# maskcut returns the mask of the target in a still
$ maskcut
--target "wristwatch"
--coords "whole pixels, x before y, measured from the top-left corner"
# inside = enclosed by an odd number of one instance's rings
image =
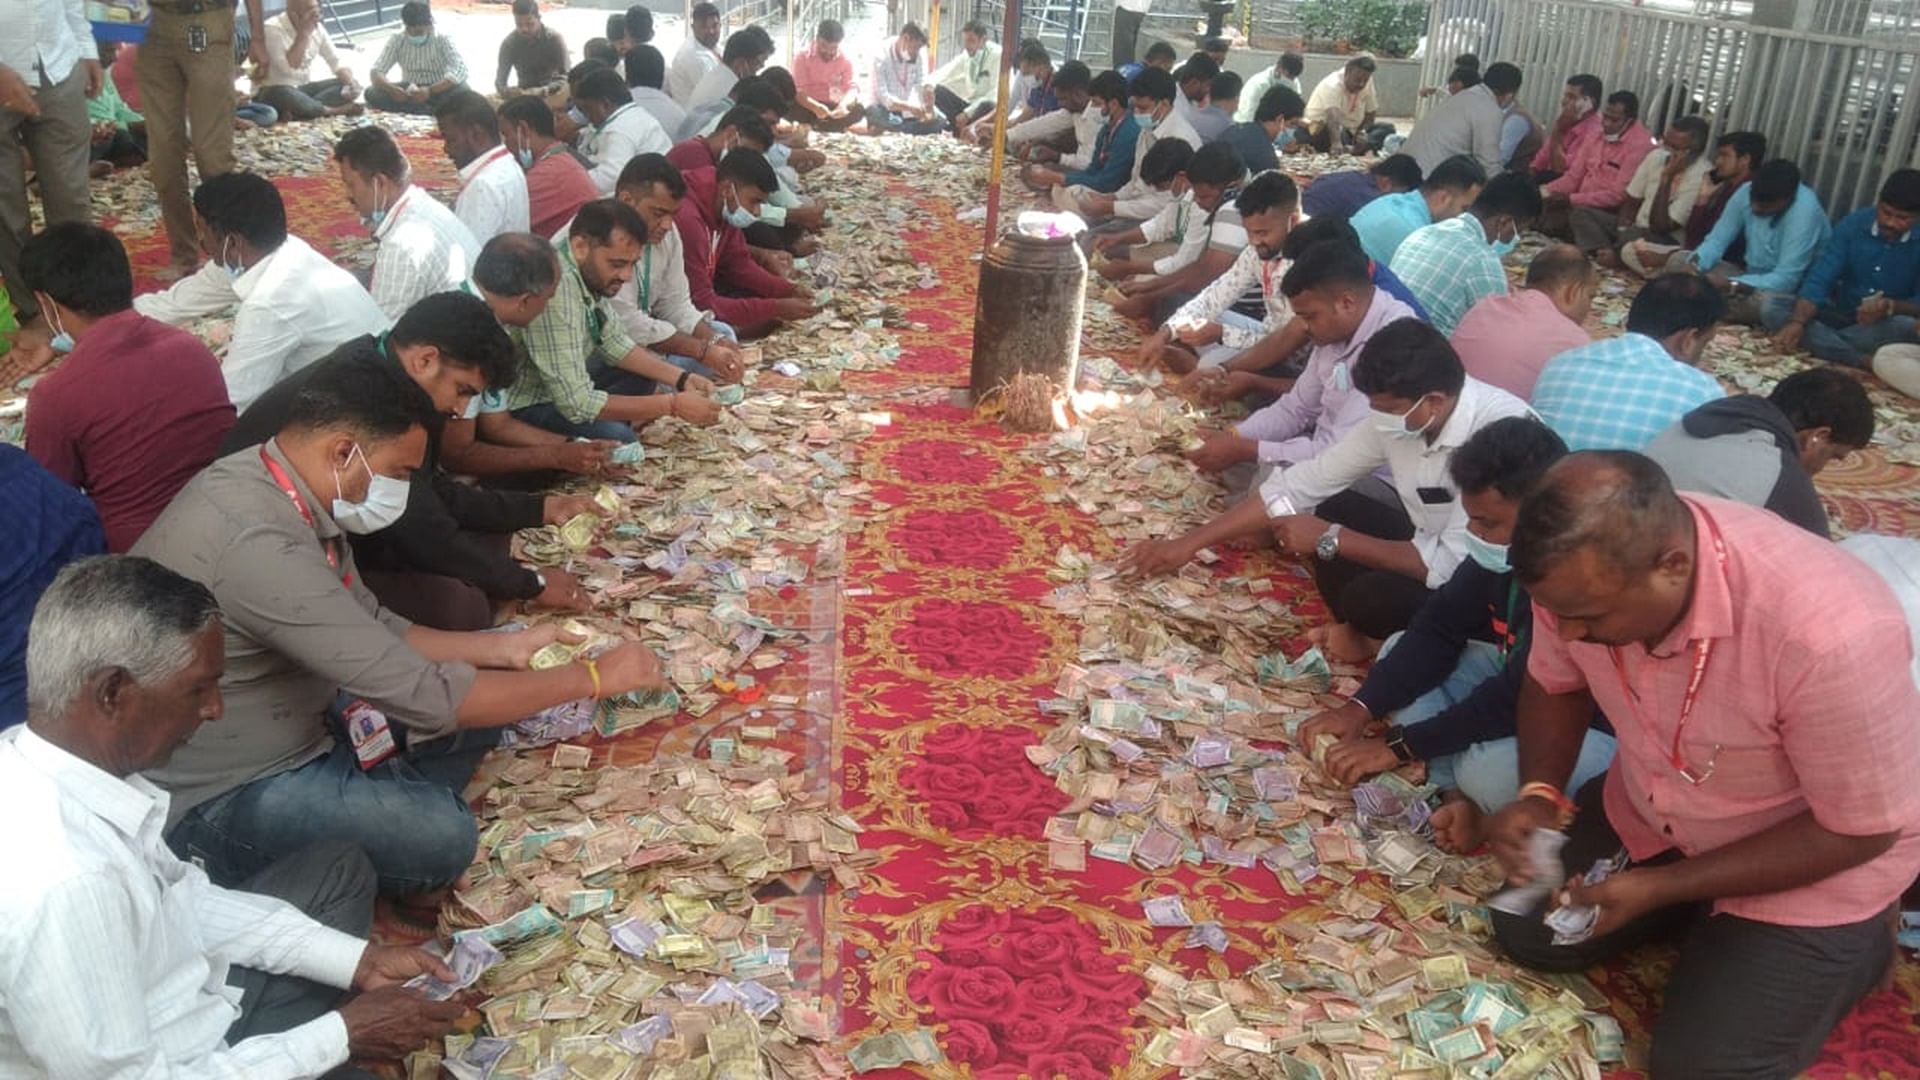
[[[537,584],[543,593],[547,587],[547,581],[542,572],[536,570],[534,572]]]
[[[1385,740],[1385,744],[1393,753],[1398,763],[1409,764],[1417,759],[1405,741],[1404,733],[1396,726]]]
[[[1316,557],[1322,561],[1331,561],[1338,557],[1339,551],[1339,536],[1342,528],[1341,524],[1331,524],[1318,540],[1314,550]]]

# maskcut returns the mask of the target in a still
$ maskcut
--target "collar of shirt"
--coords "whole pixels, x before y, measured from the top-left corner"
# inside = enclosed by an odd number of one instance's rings
[[[1667,659],[1682,653],[1694,642],[1733,636],[1734,628],[1731,588],[1727,578],[1728,568],[1723,559],[1716,556],[1717,528],[1695,503],[1686,500],[1695,528],[1695,574],[1688,609],[1672,630],[1654,647],[1645,651],[1655,659]]]
[[[304,503],[312,519],[311,527],[317,537],[323,541],[333,541],[345,535],[331,515],[331,501],[322,499],[309,489],[299,473],[278,446],[277,440],[270,440],[260,449],[283,470],[295,492]],[[275,487],[279,487],[278,481],[266,468],[263,461],[258,468]],[[300,516],[289,497],[286,501],[296,517]]]
[[[1913,229],[1909,228],[1898,240],[1888,241],[1884,240],[1877,218],[1869,226],[1869,234],[1874,238],[1890,244],[1904,244],[1913,236]]]
[[[508,159],[510,153],[504,145],[496,145],[476,158],[458,171],[457,177],[463,189],[475,177],[495,163]]]
[[[1425,447],[1425,453],[1450,452],[1464,444],[1475,432],[1486,425],[1482,415],[1498,391],[1493,387],[1469,376],[1465,380],[1448,419],[1432,442]]]
[[[572,251],[570,243],[563,239],[556,245],[563,270],[563,283],[577,290],[580,298],[581,316],[589,338],[597,347],[604,327],[605,314],[600,305],[600,299],[588,285]]]
[[[272,273],[274,268],[285,262],[299,261],[312,250],[298,237],[288,235],[279,247],[258,261],[233,280],[232,287],[235,294],[242,302],[247,301],[264,279]]]
[[[376,241],[382,240],[391,233],[409,210],[416,195],[421,198],[427,198],[415,185],[409,184],[389,207],[379,226],[374,229],[371,237]]]
[[[1315,351],[1328,350],[1331,363],[1350,363],[1372,336],[1388,323],[1403,318],[1413,317],[1412,310],[1382,289],[1376,287],[1366,313],[1352,336],[1344,342],[1334,345],[1316,346]]]
[[[16,752],[34,769],[47,777],[61,791],[63,804],[77,808],[104,821],[130,840],[138,839],[149,824],[164,823],[170,799],[166,793],[138,775],[119,778],[43,738],[25,724],[10,731]]]

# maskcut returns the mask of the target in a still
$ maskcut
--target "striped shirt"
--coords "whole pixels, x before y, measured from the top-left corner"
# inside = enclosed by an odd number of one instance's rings
[[[1567,351],[1549,362],[1534,387],[1533,404],[1540,416],[1573,450],[1608,449],[1642,451],[1655,436],[1696,407],[1725,396],[1714,377],[1672,357],[1657,340],[1632,332]]]
[[[434,32],[418,42],[402,31],[390,37],[371,69],[372,73],[384,76],[397,63],[401,68],[400,84],[426,88],[448,79],[458,84],[467,82],[468,74],[464,61],[450,38]]]
[[[1400,244],[1388,266],[1421,303],[1434,327],[1450,336],[1469,309],[1486,296],[1508,293],[1510,283],[1479,219],[1471,214],[1462,215],[1416,230]]]

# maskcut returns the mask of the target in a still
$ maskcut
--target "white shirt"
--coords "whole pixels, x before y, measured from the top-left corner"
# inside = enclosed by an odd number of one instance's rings
[[[1176,107],[1157,123],[1153,131],[1141,134],[1136,141],[1136,156],[1131,178],[1115,195],[1114,218],[1144,220],[1152,217],[1171,197],[1167,192],[1157,191],[1140,179],[1141,166],[1152,146],[1165,139],[1182,139],[1196,152],[1203,146],[1203,141],[1188,122],[1181,115]],[[1176,98],[1183,96],[1176,91]]]
[[[255,89],[273,86],[299,86],[309,82],[313,59],[318,58],[326,65],[325,77],[333,77],[343,66],[324,27],[316,27],[309,37],[307,49],[300,57],[297,65],[288,63],[288,52],[299,34],[289,15],[284,12],[265,22],[265,47],[268,57],[265,78],[254,81]]]
[[[242,412],[277,381],[317,360],[350,339],[387,330],[391,321],[353,275],[291,234],[279,248],[234,279],[215,259],[165,291],[136,297],[134,307],[143,315],[176,325],[226,312],[237,304],[231,338],[220,364],[235,409]]]
[[[1209,230],[1206,223],[1207,212],[1197,207],[1193,193],[1190,188],[1186,193],[1172,200],[1152,218],[1139,227],[1148,245],[1170,241],[1176,244],[1176,250],[1171,254],[1155,259],[1152,264],[1152,273],[1161,276],[1171,274],[1197,260],[1209,243]],[[1244,229],[1240,235],[1244,247]]]
[[[469,231],[473,239],[482,245],[503,232],[528,232],[530,227],[530,202],[525,173],[505,146],[496,146],[482,154],[458,172],[460,186],[453,213]]]
[[[1092,155],[1099,133],[1105,122],[1105,115],[1089,106],[1077,114],[1071,114],[1076,149],[1072,153],[1061,155],[1060,166],[1063,171],[1085,170],[1091,163]]]
[[[720,66],[720,54],[713,49],[702,45],[689,33],[673,58],[667,77],[666,88],[672,99],[686,107],[690,95],[703,77],[714,67]]]
[[[1708,155],[1700,155],[1688,166],[1675,181],[1669,193],[1668,215],[1675,228],[1683,232],[1707,179],[1712,163]],[[1669,161],[1672,153],[1662,145],[1650,152],[1637,169],[1626,190],[1626,196],[1642,200],[1633,224],[1642,229],[1650,229],[1653,196],[1659,191],[1661,173]]]
[[[655,87],[631,87],[632,100],[652,116],[660,126],[664,133],[677,133],[686,122],[687,112],[665,93]]]
[[[968,53],[964,49],[928,74],[926,81],[929,85],[945,87],[967,102],[969,106],[993,101],[997,92],[1000,50],[998,44],[986,41],[976,53]]]
[[[1390,471],[1392,483],[1415,530],[1413,541],[1427,569],[1426,584],[1433,589],[1445,584],[1466,556],[1466,513],[1449,471],[1450,455],[1478,430],[1501,418],[1534,416],[1525,402],[1503,390],[1468,376],[1447,422],[1430,444],[1426,438],[1392,438],[1377,431],[1370,417],[1317,456],[1272,474],[1259,491],[1270,518],[1306,512],[1384,466]],[[1420,498],[1420,489],[1444,490],[1448,497],[1432,504]]]
[[[1247,244],[1226,271],[1180,307],[1168,321],[1169,326],[1184,322],[1196,326],[1219,321],[1222,315],[1253,290],[1258,289],[1264,298],[1266,313],[1261,330],[1257,331],[1223,323],[1221,344],[1233,349],[1246,350],[1267,334],[1279,331],[1291,318],[1291,308],[1280,287],[1290,264],[1284,259],[1263,260],[1254,244]]]
[[[6,5],[10,29],[0,36],[0,64],[13,69],[31,89],[44,85],[36,67],[44,66],[45,86],[57,84],[67,77],[81,59],[97,57],[97,50],[83,0],[16,0]]]
[[[685,99],[679,102],[690,112],[702,106],[730,96],[740,77],[726,64],[717,63],[704,73]]]
[[[890,109],[922,105],[924,78],[924,66],[920,55],[909,56],[901,55],[897,42],[874,62],[873,91],[877,104]]]
[[[1364,89],[1357,95],[1350,94],[1344,85],[1344,67],[1333,71],[1318,83],[1306,103],[1303,119],[1308,125],[1317,125],[1325,122],[1329,110],[1340,109],[1343,114],[1343,125],[1349,132],[1358,133],[1366,116],[1379,112],[1375,80],[1371,78]]]
[[[634,341],[650,347],[678,333],[692,334],[708,316],[693,304],[684,265],[684,251],[678,228],[669,228],[660,243],[646,245],[627,284],[607,302]],[[641,300],[644,287],[645,303]]]
[[[635,104],[629,103],[618,107],[602,126],[584,133],[583,154],[594,163],[589,173],[601,194],[613,195],[618,178],[628,161],[641,153],[658,153],[664,155],[671,149],[672,143],[667,134],[649,112]]]
[[[191,1076],[252,1080],[286,1080],[316,1076],[348,1061],[347,1027],[334,1011],[282,1033],[256,1036],[229,1047],[223,1037],[240,1012],[241,989],[226,982],[233,966],[294,975],[343,989],[349,987],[367,942],[321,925],[282,900],[216,887],[199,868],[177,859],[161,838],[170,797],[142,777],[117,778],[54,745],[21,724],[0,734],[0,811],[10,826],[0,837],[0,974],[0,1075],[72,1078]]]
[[[372,297],[390,319],[396,320],[413,304],[431,293],[459,290],[470,277],[480,246],[471,231],[446,207],[417,186],[409,185],[372,234],[378,244],[371,279]]]

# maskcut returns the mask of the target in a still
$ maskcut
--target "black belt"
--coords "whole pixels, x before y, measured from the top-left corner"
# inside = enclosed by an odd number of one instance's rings
[[[219,0],[165,0],[150,4],[151,10],[156,14],[186,16],[233,11],[233,4]]]

